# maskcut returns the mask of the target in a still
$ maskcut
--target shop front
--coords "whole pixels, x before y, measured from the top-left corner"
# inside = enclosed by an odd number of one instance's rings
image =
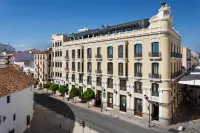
[[[108,91],[107,98],[107,107],[112,108],[113,108],[113,93],[109,93]]]
[[[126,112],[126,103],[127,105],[126,100],[126,96],[122,95],[120,95],[120,111],[125,112]]]

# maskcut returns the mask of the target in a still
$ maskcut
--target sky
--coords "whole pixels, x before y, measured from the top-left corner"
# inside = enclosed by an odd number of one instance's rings
[[[166,2],[170,6],[172,10],[172,14],[174,18],[174,28],[178,31],[182,38],[182,45],[187,47],[196,52],[200,52],[200,0],[131,0],[0,0],[0,42],[7,44],[9,43],[14,46],[17,50],[21,50],[33,48],[41,49],[45,49],[51,46],[51,38],[52,34],[64,34],[72,32],[76,32],[80,29],[87,27],[90,29],[96,28],[100,28],[102,24],[114,25],[122,23],[141,19],[150,18],[157,14],[162,2]]]

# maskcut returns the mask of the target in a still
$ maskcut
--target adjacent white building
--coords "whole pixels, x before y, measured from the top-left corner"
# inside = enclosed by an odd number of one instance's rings
[[[2,55],[0,55],[0,133],[22,133],[28,128],[29,128],[31,120],[33,116],[33,101],[34,103],[33,96],[33,85],[35,82],[34,78],[31,78],[33,77],[27,75],[21,71],[19,69],[16,65],[7,65],[6,62],[6,57]]]

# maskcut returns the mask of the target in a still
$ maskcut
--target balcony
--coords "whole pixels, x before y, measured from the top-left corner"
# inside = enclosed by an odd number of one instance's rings
[[[102,61],[102,55],[98,54],[96,56],[95,54],[96,61]]]
[[[135,53],[134,56],[135,59],[141,59],[142,57],[142,53]]]
[[[134,89],[134,93],[137,93],[142,94],[142,89]]]
[[[125,91],[126,91],[126,86],[120,86],[120,90]]]
[[[87,72],[90,73],[93,71],[90,69],[88,69]]]
[[[89,61],[91,61],[92,57],[92,55],[87,55],[88,62]]]
[[[68,61],[69,61],[69,56],[65,56],[65,60]]]
[[[157,53],[149,52],[149,55],[150,59],[161,59],[161,52],[155,52]]]
[[[102,70],[97,70],[94,72],[98,75],[101,75],[102,74]]]
[[[107,58],[110,62],[113,58],[113,55],[107,55]]]
[[[134,76],[136,78],[141,78],[142,77],[142,73],[135,73]]]
[[[109,76],[113,76],[113,71],[109,70],[107,72],[108,77]]]
[[[153,91],[152,94],[152,96],[156,96],[159,97],[159,92],[157,92]]]
[[[101,82],[97,82],[97,84],[96,85],[101,87],[102,85],[102,83]]]
[[[151,74],[150,72],[149,77],[149,79],[155,81],[160,81],[161,79],[161,75],[159,74]]]
[[[82,82],[84,81],[79,79],[79,83],[84,83]]]
[[[171,52],[171,57],[176,57],[176,53],[175,52]]]
[[[107,88],[113,88],[113,84],[107,84]]]
[[[75,67],[73,68],[72,66],[72,71],[75,72]]]
[[[91,81],[87,81],[88,86],[89,85],[92,85],[92,82]]]

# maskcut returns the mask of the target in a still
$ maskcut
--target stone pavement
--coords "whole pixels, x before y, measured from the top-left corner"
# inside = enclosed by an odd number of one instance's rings
[[[88,109],[88,105],[85,103],[80,103],[78,102],[74,103],[71,98],[69,101],[65,98],[63,101],[63,98],[57,95],[55,96],[50,96],[52,97],[61,100],[66,103],[72,104],[80,107],[94,111],[106,115],[113,117],[117,119],[119,119],[132,123],[136,125],[141,126],[144,128],[148,128],[149,130],[148,123],[148,122],[136,117],[123,113],[121,113],[117,111],[111,110],[107,110],[103,109],[103,112],[99,111],[102,110],[98,107],[90,106]],[[167,126],[162,126],[155,123],[151,122],[151,129],[157,132],[164,133],[189,133],[191,132],[189,131],[194,131],[190,133],[199,133],[200,133],[200,127],[199,129],[200,123],[196,124],[190,121],[190,122],[181,123],[179,124],[175,124]],[[177,131],[177,130],[179,126],[183,126],[187,128],[184,131],[180,132]],[[47,93],[45,92],[39,91],[41,92],[39,93]]]

